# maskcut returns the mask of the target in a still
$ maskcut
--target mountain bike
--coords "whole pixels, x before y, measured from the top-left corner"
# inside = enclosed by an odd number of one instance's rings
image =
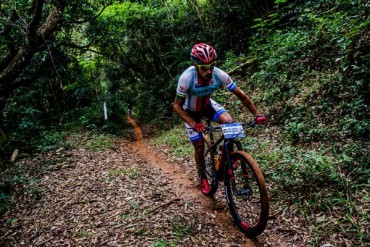
[[[209,192],[205,196],[212,196],[216,193],[220,181],[224,181],[224,188],[225,194],[230,211],[237,225],[241,231],[250,236],[257,236],[263,232],[267,224],[269,213],[269,206],[268,193],[263,175],[257,163],[247,152],[243,151],[242,144],[237,139],[245,137],[244,127],[256,127],[256,121],[251,121],[247,123],[230,123],[212,127],[210,119],[206,119],[207,124],[205,133],[203,133],[205,141],[207,146],[204,154],[206,169],[206,175],[211,188]],[[213,133],[217,131],[222,131],[222,135],[215,141]]]

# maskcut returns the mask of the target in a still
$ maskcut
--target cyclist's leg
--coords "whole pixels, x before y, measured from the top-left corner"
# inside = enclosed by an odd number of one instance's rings
[[[212,115],[212,120],[221,124],[225,123],[229,123],[234,122],[233,118],[231,116],[225,108],[221,105],[212,99],[211,100],[211,105],[213,110]]]
[[[204,145],[204,141],[202,133],[195,132],[187,123],[186,125],[186,129],[188,136],[194,147],[194,158],[196,163],[198,174],[200,185],[200,189],[203,194],[208,196],[211,190],[211,188],[207,179],[206,172],[204,153],[205,148]]]
[[[189,139],[193,145],[194,149],[194,156],[198,171],[199,178],[201,179],[205,178],[205,174],[204,173],[205,169],[204,152],[204,141],[202,133],[199,133],[195,131],[187,124],[186,125],[186,131]]]
[[[192,143],[194,147],[194,156],[197,167],[198,173],[199,178],[202,179],[206,178],[205,172],[205,168],[204,151],[204,141],[203,139]]]
[[[212,120],[221,124],[235,122],[234,120],[225,108],[221,105],[215,101],[211,99],[211,104],[212,108],[210,112],[213,112],[211,116],[212,116]],[[233,145],[234,144],[230,143],[228,150],[231,151],[233,150]]]
[[[233,118],[231,116],[228,112],[226,112],[222,113],[218,118],[218,121],[217,122],[221,124],[227,123],[231,123],[234,122]]]

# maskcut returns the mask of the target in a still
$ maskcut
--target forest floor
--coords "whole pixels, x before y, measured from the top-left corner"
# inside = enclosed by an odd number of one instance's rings
[[[290,235],[289,240],[285,231],[272,215],[265,233],[254,239],[248,238],[237,229],[228,210],[222,188],[213,200],[204,196],[198,190],[194,163],[191,158],[170,158],[164,150],[160,151],[148,146],[140,128],[136,124],[134,120],[129,118],[135,137],[131,140],[116,139],[114,148],[103,151],[94,151],[83,149],[60,149],[21,160],[21,166],[33,166],[43,163],[53,168],[44,173],[37,182],[37,187],[41,189],[42,196],[37,201],[32,197],[32,193],[18,193],[14,210],[6,212],[0,220],[0,246],[244,246],[248,247],[259,246],[304,246],[303,242],[298,244]]]

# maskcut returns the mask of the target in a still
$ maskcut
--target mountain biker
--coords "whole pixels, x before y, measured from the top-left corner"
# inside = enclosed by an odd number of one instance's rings
[[[208,44],[202,43],[194,45],[191,51],[190,57],[193,64],[182,73],[178,81],[176,98],[173,104],[173,109],[185,123],[187,134],[194,147],[194,156],[197,167],[200,184],[200,189],[203,194],[208,194],[210,187],[206,178],[205,170],[204,149],[204,141],[202,133],[205,131],[205,127],[201,122],[201,117],[206,117],[221,124],[225,123],[229,123],[234,121],[226,109],[211,98],[212,93],[217,89],[221,87],[226,88],[239,98],[243,105],[247,107],[250,112],[254,115],[257,124],[265,124],[266,118],[258,112],[255,106],[247,94],[240,89],[230,77],[227,73],[215,66],[217,56],[214,48]]]

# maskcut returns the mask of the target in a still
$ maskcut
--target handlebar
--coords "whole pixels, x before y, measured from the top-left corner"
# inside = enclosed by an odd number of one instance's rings
[[[221,130],[221,126],[217,126],[213,127],[206,126],[206,129],[205,134],[209,134],[215,131],[220,130]],[[257,126],[257,124],[255,120],[251,120],[253,121],[250,121],[246,123],[241,123],[243,127],[247,126],[253,128]]]

